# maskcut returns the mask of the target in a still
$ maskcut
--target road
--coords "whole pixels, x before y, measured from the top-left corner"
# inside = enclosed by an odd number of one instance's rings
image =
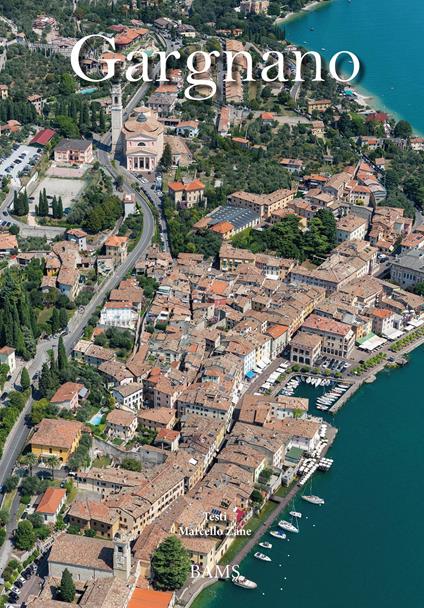
[[[115,269],[114,273],[103,282],[96,293],[80,315],[77,311],[68,325],[68,332],[64,337],[65,348],[69,354],[80,338],[86,325],[98,306],[102,304],[109,292],[116,287],[126,274],[130,272],[137,261],[147,249],[154,233],[155,223],[152,212],[145,198],[132,188],[128,183],[128,174],[117,163],[113,166],[107,151],[107,144],[110,140],[110,132],[103,137],[103,147],[99,148],[97,153],[100,164],[115,180],[120,173],[124,179],[123,189],[125,193],[134,194],[144,216],[143,234],[134,248],[122,264]],[[13,469],[15,463],[27,440],[29,429],[25,422],[25,417],[29,414],[33,400],[30,399],[8,437],[0,463],[0,484],[2,485]],[[49,350],[57,346],[57,338],[38,342],[36,356],[27,366],[31,378],[41,370],[43,363],[47,360]],[[136,106],[147,90],[147,85],[143,85],[135,94],[127,106],[125,112],[126,116]],[[2,211],[5,201],[0,210]]]

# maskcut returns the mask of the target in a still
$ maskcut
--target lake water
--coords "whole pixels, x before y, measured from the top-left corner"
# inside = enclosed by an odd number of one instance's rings
[[[327,499],[325,507],[315,507],[299,499],[292,506],[303,513],[299,534],[289,536],[289,542],[276,540],[267,534],[263,537],[272,542],[273,549],[266,551],[272,558],[272,563],[261,562],[250,555],[241,564],[241,572],[258,583],[258,590],[248,591],[237,588],[230,583],[219,583],[208,589],[196,603],[195,608],[226,608],[230,606],[248,608],[268,608],[272,606],[295,606],[301,608],[343,608],[418,608],[424,605],[424,578],[422,574],[422,555],[424,543],[424,522],[422,514],[424,467],[424,442],[422,438],[424,406],[419,378],[424,369],[424,347],[411,354],[409,364],[402,368],[381,373],[373,384],[363,386],[344,407],[334,420],[339,432],[329,455],[335,462],[330,472],[314,475],[313,492]],[[310,397],[314,394],[304,385]]]
[[[386,109],[407,120],[420,132],[424,134],[424,114],[421,109],[424,96],[424,80],[420,54],[424,51],[423,35],[424,21],[424,0],[350,0],[330,0],[315,10],[302,12],[300,16],[283,23],[288,40],[319,52],[328,59],[335,53],[341,50],[349,50],[357,54],[363,66],[363,76],[359,84],[370,95],[374,97],[371,103],[375,103],[382,109]]]

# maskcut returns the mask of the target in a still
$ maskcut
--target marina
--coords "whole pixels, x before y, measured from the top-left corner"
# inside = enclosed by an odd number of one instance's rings
[[[254,579],[258,586],[255,592],[242,597],[234,587],[225,583],[219,583],[206,590],[194,608],[221,608],[242,601],[244,608],[265,608],[271,604],[292,603],[302,608],[310,605],[312,588],[316,608],[371,608],[375,607],[396,608],[400,605],[416,606],[417,595],[424,595],[424,583],[416,556],[420,554],[424,533],[424,525],[420,514],[421,502],[416,500],[416,493],[408,490],[412,485],[421,494],[415,480],[424,475],[424,445],[417,441],[421,427],[422,413],[419,384],[416,380],[424,366],[424,347],[411,354],[409,365],[395,370],[382,372],[373,384],[364,384],[337,416],[340,438],[333,446],[329,455],[338,465],[325,474],[318,472],[314,475],[313,487],[301,493],[306,496],[317,496],[325,500],[325,505],[320,507],[299,497],[293,502],[294,496],[290,496],[285,514],[276,518],[275,524],[292,510],[302,511],[302,528],[299,534],[288,534],[282,543],[273,543],[271,564],[266,568],[258,568],[253,554],[241,556],[240,569],[243,574]],[[336,564],[338,575],[331,583],[322,574],[321,563]],[[399,403],[408,403],[408,416],[399,416]],[[394,479],[398,480],[402,491],[398,497],[393,484]],[[397,525],[396,538],[391,537],[386,531]],[[410,518],[399,518],[399,509],[408,511]],[[365,517],[370,510],[380,514],[377,518]],[[308,572],[308,586],[302,583],[304,572]],[[393,560],[393,544],[397,557]],[[378,470],[378,485],[375,475]]]

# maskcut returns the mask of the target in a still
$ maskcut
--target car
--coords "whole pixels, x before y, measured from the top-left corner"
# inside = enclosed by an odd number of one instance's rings
[[[18,589],[21,589],[24,583],[19,579],[17,579],[14,584]]]
[[[25,580],[27,580],[32,577],[32,573],[29,569],[25,569],[27,570],[23,571],[22,575]]]

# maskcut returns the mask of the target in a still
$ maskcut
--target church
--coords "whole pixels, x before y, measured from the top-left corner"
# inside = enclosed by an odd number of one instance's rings
[[[152,109],[141,107],[135,109],[132,116],[125,123],[122,129],[124,153],[126,160],[128,170],[135,173],[154,172],[162,157],[164,149],[164,127],[157,119]]]
[[[141,107],[135,108],[123,125],[122,93],[120,84],[112,84],[112,105],[111,109],[112,131],[111,151],[113,155],[122,151],[126,161],[126,168],[134,174],[150,173],[155,171],[162,157],[164,150],[164,126],[159,122],[155,113],[149,108]]]

